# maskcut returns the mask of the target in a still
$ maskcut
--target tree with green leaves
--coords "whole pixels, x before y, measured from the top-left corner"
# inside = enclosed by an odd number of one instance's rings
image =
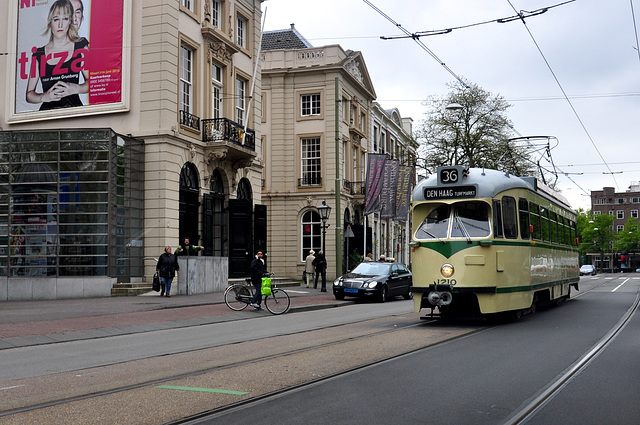
[[[612,253],[617,235],[613,228],[614,216],[606,214],[598,214],[593,217],[582,230],[580,247],[580,251],[589,252],[598,252],[602,262],[604,258],[605,253]],[[605,266],[611,268],[613,265],[611,261],[608,265],[601,263],[601,267]]]
[[[418,164],[432,174],[438,166],[449,165],[466,165],[470,167],[483,167],[502,170],[521,176],[534,175],[532,163],[525,149],[509,142],[514,128],[505,113],[510,106],[502,97],[486,91],[474,84],[463,85],[460,81],[449,84],[452,91],[444,98],[432,99],[427,103],[430,108],[426,118],[416,131],[420,146],[418,154]]]
[[[623,230],[618,233],[618,239],[615,244],[615,250],[623,252],[628,252],[637,251],[639,247],[640,237],[640,230],[635,217],[629,217],[626,221]]]

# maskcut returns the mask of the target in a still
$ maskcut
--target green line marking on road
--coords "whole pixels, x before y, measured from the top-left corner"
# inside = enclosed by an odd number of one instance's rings
[[[165,385],[161,385],[154,388],[165,389],[177,390],[186,391],[205,392],[212,393],[216,393],[234,395],[245,395],[249,392],[244,392],[228,390],[216,389],[205,388],[189,387],[173,386]]]

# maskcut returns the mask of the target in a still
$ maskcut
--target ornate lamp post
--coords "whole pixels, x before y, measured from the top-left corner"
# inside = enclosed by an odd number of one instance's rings
[[[324,263],[324,267],[322,267],[320,271],[321,277],[321,292],[326,292],[326,252],[325,248],[326,244],[326,229],[330,226],[326,223],[330,216],[331,208],[327,205],[325,200],[323,200],[321,205],[317,207],[318,212],[320,216],[322,223],[322,254],[325,260]],[[316,284],[318,274],[316,272]]]
[[[322,249],[326,256],[325,244],[326,242],[326,230],[329,226],[327,222],[330,216],[331,207],[327,205],[325,200],[323,200],[321,205],[317,207],[318,213],[322,222],[322,231],[323,236],[322,243]]]

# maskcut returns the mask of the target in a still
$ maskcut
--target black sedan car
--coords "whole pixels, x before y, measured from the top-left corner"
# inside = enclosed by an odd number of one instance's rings
[[[337,300],[342,300],[346,296],[350,297],[373,298],[380,302],[385,302],[388,298],[400,295],[407,299],[413,298],[410,289],[412,285],[412,274],[406,266],[400,263],[394,262],[377,262],[364,262],[360,264],[352,271],[336,279],[333,283],[333,294]]]

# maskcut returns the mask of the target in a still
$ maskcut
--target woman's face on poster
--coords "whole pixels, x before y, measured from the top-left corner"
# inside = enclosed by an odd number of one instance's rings
[[[53,12],[51,23],[51,28],[52,32],[56,38],[66,37],[70,26],[72,23],[72,17],[66,14],[62,9],[59,8]]]

